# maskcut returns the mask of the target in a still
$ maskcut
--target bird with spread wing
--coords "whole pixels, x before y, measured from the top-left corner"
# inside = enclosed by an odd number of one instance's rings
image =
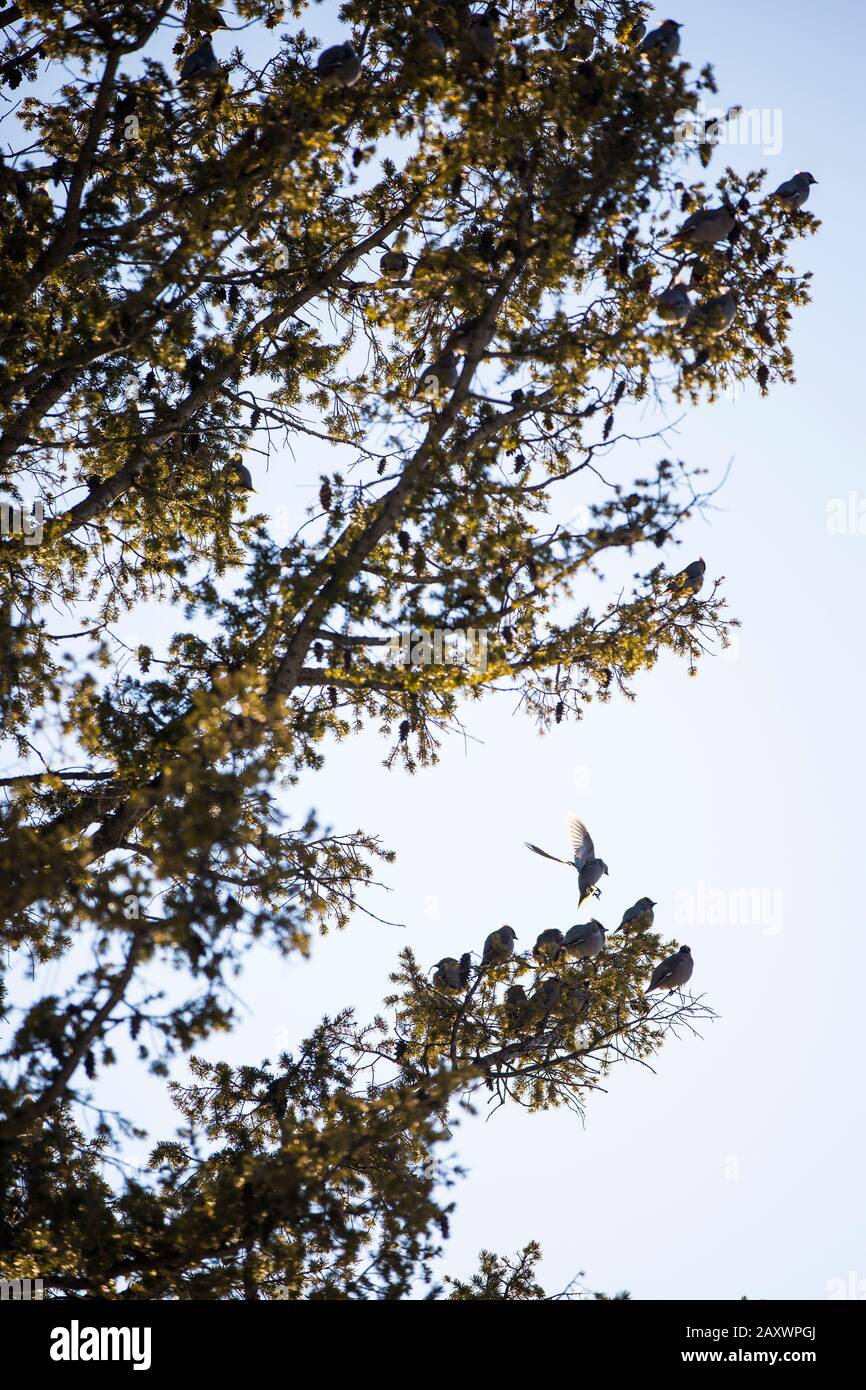
[[[568,819],[569,832],[573,848],[573,859],[565,860],[550,854],[530,842],[526,842],[527,847],[538,855],[575,868],[579,875],[580,905],[591,895],[601,895],[597,885],[602,876],[608,874],[608,868],[604,861],[596,856],[592,839],[584,824],[572,814]]]

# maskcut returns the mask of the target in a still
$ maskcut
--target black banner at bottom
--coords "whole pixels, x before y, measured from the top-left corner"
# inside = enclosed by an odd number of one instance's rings
[[[0,1329],[6,1361],[14,1350],[23,1353],[22,1370],[61,1380],[76,1376],[135,1374],[260,1372],[266,1365],[287,1367],[297,1356],[298,1344],[286,1340],[302,1328],[318,1340],[305,1344],[330,1379],[343,1359],[354,1375],[365,1366],[382,1368],[382,1342],[363,1340],[367,1315],[377,1319],[374,1307],[362,1304],[361,1323],[352,1323],[353,1340],[341,1342],[332,1337],[346,1314],[314,1303],[262,1302],[123,1302],[28,1298],[24,1296],[0,1300]],[[668,1370],[680,1366],[808,1366],[826,1372],[857,1365],[863,1334],[863,1305],[857,1302],[742,1301],[718,1302],[588,1301],[547,1310],[544,1327],[575,1338],[575,1353],[584,1365],[600,1356],[606,1369],[618,1371],[634,1367]],[[461,1336],[453,1364],[464,1376],[474,1347],[487,1375],[499,1349],[510,1358],[519,1324],[503,1326],[501,1342],[489,1335],[497,1323],[478,1326],[476,1309],[471,1324],[464,1324],[458,1309],[458,1324],[425,1323],[433,1366],[445,1371],[443,1331]],[[388,1338],[419,1334],[411,1313],[389,1314]],[[424,1363],[413,1358],[413,1378]],[[394,1368],[391,1349],[385,1360]]]

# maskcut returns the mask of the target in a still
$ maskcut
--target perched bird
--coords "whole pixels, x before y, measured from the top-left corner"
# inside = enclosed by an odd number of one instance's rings
[[[638,50],[640,54],[654,57],[659,56],[672,59],[679,52],[680,44],[680,37],[679,30],[683,27],[681,23],[668,19],[663,22],[659,27],[647,33],[640,43]]]
[[[196,49],[186,57],[180,71],[180,81],[193,83],[212,79],[222,75],[222,68],[216,56],[209,37],[205,37]]]
[[[563,983],[562,993],[559,1004],[559,1012],[566,1017],[573,1018],[579,1017],[587,1012],[592,997],[588,990],[579,986]]]
[[[538,937],[532,949],[533,955],[537,962],[543,963],[555,960],[561,951],[563,940],[563,933],[558,929],[550,929],[542,932]]]
[[[446,957],[435,964],[436,973],[433,978],[433,987],[445,991],[460,992],[463,987],[461,977],[460,963],[456,958]]]
[[[622,42],[633,47],[638,46],[644,38],[647,32],[647,26],[642,17],[635,22],[628,16],[617,26],[616,37]]]
[[[397,282],[402,280],[408,272],[410,264],[408,256],[403,251],[395,249],[387,249],[380,259],[379,265],[382,275],[391,280]]]
[[[229,486],[240,491],[254,491],[253,480],[249,470],[240,459],[233,459],[228,466],[227,475]]]
[[[474,16],[462,30],[459,39],[459,44],[462,54],[476,63],[489,64],[495,61],[498,49],[496,32],[500,18],[498,10],[491,4],[482,16]]]
[[[662,961],[654,970],[651,981],[646,993],[658,989],[671,990],[681,988],[691,977],[693,970],[693,961],[689,946],[682,946],[679,951]]]
[[[329,47],[322,52],[317,61],[317,71],[323,85],[327,88],[335,87],[344,88],[353,86],[359,79],[362,69],[361,60],[350,43],[344,43]]]
[[[562,991],[562,982],[556,975],[539,981],[531,997],[531,1003],[547,1012],[551,1011],[559,1004]]]
[[[507,1016],[512,1024],[517,1024],[524,1020],[529,1010],[529,1002],[524,987],[519,984],[514,984],[507,989],[504,996],[504,1005]]]
[[[689,216],[671,239],[672,244],[696,246],[713,244],[729,237],[737,223],[736,217],[731,209],[724,204],[716,208],[707,208],[699,210]]]
[[[569,956],[577,960],[592,958],[599,954],[605,945],[606,929],[594,918],[587,924],[573,926],[564,936],[564,949]]]
[[[727,288],[722,294],[713,297],[697,305],[691,310],[684,326],[685,331],[704,337],[718,337],[727,331],[735,321],[738,305],[737,293]]]
[[[686,286],[678,282],[669,286],[655,298],[655,311],[657,315],[663,322],[679,324],[685,322],[692,308],[691,302]]]
[[[220,11],[206,0],[187,0],[186,15],[186,22],[188,26],[200,32],[206,31],[210,33],[221,28],[228,28]]]
[[[415,395],[438,401],[439,396],[452,389],[457,382],[459,371],[456,357],[453,351],[446,351],[433,363],[423,371]]]
[[[631,907],[624,912],[619,930],[631,927],[641,930],[646,930],[653,924],[654,918],[653,910],[656,903],[647,897],[642,897]]]
[[[440,55],[444,56],[446,52],[446,45],[445,40],[441,32],[434,25],[425,30],[422,36],[425,42]]]
[[[808,200],[811,186],[818,182],[808,171],[798,172],[790,179],[782,183],[769,197],[781,202],[787,211],[799,210]]]
[[[702,557],[692,562],[671,578],[667,585],[669,589],[676,590],[681,593],[697,594],[702,589],[706,568],[706,563]]]
[[[570,162],[563,166],[551,184],[550,195],[551,200],[555,202],[573,202],[579,198],[585,190],[586,184],[586,170],[582,164],[575,162]]]
[[[426,1088],[417,1088],[413,1094],[414,1098],[425,1113],[431,1116],[435,1115],[443,1127],[443,1137],[450,1140],[453,1136],[447,1122],[448,1116],[447,1105],[443,1105],[432,1098]]]
[[[464,356],[471,352],[475,345],[476,336],[478,332],[480,322],[480,318],[471,318],[463,321],[453,330],[446,343],[446,351]]]
[[[485,940],[482,957],[482,966],[496,965],[504,963],[512,957],[514,950],[514,943],[517,938],[516,934],[510,926],[504,925],[497,930],[490,933]]]
[[[596,896],[599,892],[596,886],[602,876],[608,874],[608,867],[602,860],[596,857],[593,842],[586,828],[578,818],[572,815],[568,822],[574,853],[571,861],[563,860],[546,852],[530,842],[525,842],[528,848],[537,854],[559,863],[572,864],[577,869],[579,876],[579,905],[595,891]]]
[[[596,40],[596,32],[592,25],[584,23],[579,25],[572,33],[565,44],[563,51],[564,56],[576,61],[585,61],[591,56]]]

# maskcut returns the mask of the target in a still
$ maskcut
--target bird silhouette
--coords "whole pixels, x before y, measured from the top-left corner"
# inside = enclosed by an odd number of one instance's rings
[[[807,171],[798,172],[790,179],[784,182],[769,196],[773,199],[778,201],[789,211],[794,211],[800,209],[808,199],[811,187],[819,182]]]
[[[662,961],[655,969],[646,993],[659,989],[663,989],[669,991],[680,988],[690,979],[693,971],[693,961],[689,946],[683,945],[679,951]]]
[[[608,868],[604,861],[596,857],[592,839],[584,824],[575,816],[571,815],[568,820],[569,831],[573,847],[573,859],[569,861],[550,854],[531,842],[525,842],[528,848],[537,854],[556,862],[572,866],[579,872],[579,906],[591,895],[599,895],[600,891],[596,886],[602,876],[608,874]]]
[[[209,36],[204,38],[197,48],[187,56],[180,70],[180,82],[196,83],[222,76],[222,68],[217,58],[210,40]]]
[[[482,967],[492,965],[503,964],[513,956],[516,934],[510,926],[504,924],[501,928],[490,933],[485,940],[482,957]]]

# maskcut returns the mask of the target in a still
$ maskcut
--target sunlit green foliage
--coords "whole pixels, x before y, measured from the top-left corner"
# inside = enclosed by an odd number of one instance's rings
[[[156,1075],[235,1018],[230,980],[249,945],[306,953],[313,931],[349,922],[361,891],[391,858],[373,829],[323,834],[314,815],[287,816],[284,793],[362,726],[382,729],[386,759],[422,767],[466,702],[506,689],[545,730],[622,691],[666,649],[695,664],[730,628],[718,582],[690,596],[669,588],[680,527],[706,500],[701,467],[673,460],[662,436],[647,442],[642,477],[624,475],[616,457],[644,402],[711,400],[732,383],[790,381],[789,325],[807,284],[789,265],[790,245],[816,222],[763,199],[762,178],[723,171],[713,189],[679,137],[682,115],[714,89],[711,69],[638,57],[628,36],[645,6],[620,0],[503,3],[495,60],[472,55],[466,5],[353,0],[339,8],[342,30],[363,56],[361,80],[345,89],[318,81],[317,5],[240,0],[213,37],[223,76],[182,85],[178,70],[208,24],[203,4],[23,0],[0,11],[3,152],[0,180],[0,501],[45,510],[41,544],[12,533],[0,541],[0,713],[10,769],[3,782],[0,912],[9,960],[67,963],[75,946],[77,979],[9,1014],[0,1126],[0,1274],[41,1274],[56,1287],[138,1297],[401,1297],[425,1277],[448,1219],[430,1155],[447,1113],[484,1099],[579,1108],[614,1059],[649,1057],[678,1022],[692,1026],[702,1005],[634,1002],[666,944],[649,932],[626,936],[593,964],[550,967],[591,1001],[508,1017],[503,988],[538,972],[527,956],[480,976],[474,963],[465,995],[439,995],[407,952],[388,1021],[328,1020],[303,1049],[255,1068],[194,1066],[194,1083],[175,1090],[185,1130],[155,1150],[152,1175],[108,1181],[130,1120],[101,1112],[95,1138],[81,1124],[121,1031]],[[294,516],[288,541],[276,543],[237,466],[290,473],[309,436],[334,446],[315,504]],[[731,331],[705,342],[653,317],[653,297],[682,270],[705,298],[733,284],[741,302]],[[484,630],[488,664],[401,665],[382,656],[400,629]],[[695,256],[670,243],[687,213],[723,198],[737,211],[736,232]],[[479,1284],[455,1285],[451,1297],[534,1297],[530,1260],[518,1274],[486,1255]],[[125,641],[123,623],[144,600],[162,606],[163,648]],[[423,369],[458,345],[456,384],[433,400],[417,393]],[[587,519],[569,527],[550,516],[560,495],[579,503],[584,480],[595,488]],[[630,589],[606,592],[602,565],[617,550],[635,567]],[[173,967],[182,998],[154,999],[147,981],[153,967]],[[402,281],[380,273],[385,246],[406,250],[411,267]]]

